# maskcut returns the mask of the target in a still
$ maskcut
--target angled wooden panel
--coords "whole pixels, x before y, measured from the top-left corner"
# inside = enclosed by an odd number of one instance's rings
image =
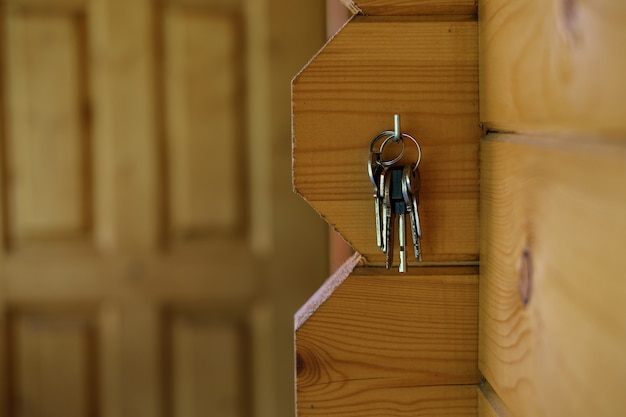
[[[423,235],[422,245],[425,262],[454,261],[475,261],[478,257],[478,140],[481,135],[478,119],[477,27],[475,22],[422,22],[405,19],[356,17],[325,47],[293,81],[293,129],[294,133],[293,172],[295,189],[371,264],[382,264],[385,256],[376,245],[372,188],[366,167],[371,139],[382,130],[393,129],[393,113],[401,114],[402,130],[415,136],[422,147],[420,206],[420,217]],[[407,163],[415,156],[415,148],[407,144]]]
[[[172,417],[197,417],[215,414],[226,417],[246,416],[250,400],[247,396],[247,382],[250,376],[246,361],[246,329],[236,318],[211,315],[211,312],[193,311],[173,308],[166,317],[167,355],[166,361],[168,365],[167,382],[171,390],[170,409]]]
[[[576,144],[572,141],[501,135],[490,136],[481,147],[481,268],[480,295],[480,369],[514,416],[566,416],[619,415],[626,407],[623,388],[626,384],[626,362],[622,359],[626,346],[626,283],[624,279],[626,243],[626,147],[606,144]]]
[[[98,358],[96,348],[96,328],[89,313],[48,310],[23,310],[15,309],[8,317],[8,344],[9,416],[17,416],[44,415],[54,417],[83,417],[97,412],[97,380]]]
[[[313,415],[313,411],[335,415],[345,408],[353,415],[367,415],[365,409],[387,409],[386,401],[395,403],[396,415],[406,415],[417,407],[411,400],[405,403],[400,399],[411,395],[410,387],[441,385],[474,384],[480,381],[477,366],[477,298],[478,294],[476,269],[468,267],[448,268],[439,267],[410,269],[406,275],[400,276],[378,267],[355,267],[361,258],[354,256],[302,307],[296,317],[297,402],[299,415]],[[424,390],[414,398],[421,398]]]
[[[245,172],[246,131],[241,127],[244,119],[241,95],[241,48],[239,36],[240,28],[237,14],[220,14],[201,9],[170,6],[163,11],[166,130],[168,167],[170,190],[170,233],[176,237],[191,238],[218,230],[232,232],[240,225],[243,213],[241,201],[244,194],[242,183]]]
[[[626,94],[626,56],[621,52],[626,41],[626,3],[620,0],[580,1],[507,0],[481,0],[479,4],[480,38],[480,60],[481,120],[492,130],[548,130],[600,132],[604,134],[625,134],[626,120],[623,116],[623,98]]]
[[[474,15],[477,10],[476,0],[341,0],[350,10],[367,15]]]
[[[8,21],[7,52],[8,56],[7,151],[4,159],[7,166],[9,188],[5,192],[9,203],[9,227],[11,240],[16,242],[33,241],[49,238],[64,239],[87,236],[91,228],[91,179],[90,138],[86,109],[88,97],[88,76],[87,72],[85,18],[84,14],[66,13],[45,14],[29,13],[14,13]]]

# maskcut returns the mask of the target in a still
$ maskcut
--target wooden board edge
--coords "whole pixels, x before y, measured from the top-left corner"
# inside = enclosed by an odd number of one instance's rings
[[[340,1],[351,13],[356,14],[363,14],[362,10],[359,7],[353,0],[340,0]]]
[[[513,417],[513,415],[489,383],[485,380],[481,384],[477,386],[478,402],[478,417]]]
[[[296,313],[294,317],[294,330],[297,331],[308,319],[332,294],[344,281],[347,277],[351,275],[354,269],[361,261],[361,254],[355,253],[341,266],[337,270],[309,299]]]
[[[358,13],[369,16],[472,16],[477,17],[478,5],[477,1],[467,0],[442,0],[438,1],[430,0],[395,2],[375,0],[341,0],[351,11],[358,10]]]

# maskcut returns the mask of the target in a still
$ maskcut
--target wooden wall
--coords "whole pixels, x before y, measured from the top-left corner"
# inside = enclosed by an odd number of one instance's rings
[[[624,117],[626,82],[623,77],[626,61],[620,52],[626,40],[626,8],[620,1],[583,2],[579,1],[531,2],[486,0],[479,3],[481,119],[489,133],[481,142],[481,257],[479,366],[489,385],[512,416],[562,416],[621,415],[626,408],[622,387],[626,384],[626,363],[621,356],[626,346],[626,313],[623,253],[626,249],[626,121]]]
[[[458,8],[440,1],[414,9],[396,5],[368,10],[364,1],[364,14],[355,15],[294,79],[292,87],[293,113],[293,164],[295,189],[357,251],[296,314],[295,336],[297,413],[301,416],[333,415],[440,416],[448,415],[469,416],[477,414],[476,386],[480,381],[478,366],[478,206],[479,194],[478,145],[482,132],[478,118],[478,29],[473,6]],[[372,190],[366,167],[371,139],[382,130],[393,129],[393,114],[401,114],[403,130],[418,138],[422,151],[420,205],[420,217],[423,228],[423,266],[410,258],[408,274],[399,276],[397,269],[385,270],[383,254],[376,245]],[[404,164],[417,157],[415,149],[408,145]]]

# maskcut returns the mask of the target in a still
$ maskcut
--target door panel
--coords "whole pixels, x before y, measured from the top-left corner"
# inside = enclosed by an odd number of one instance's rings
[[[92,415],[97,409],[97,359],[95,325],[92,314],[87,311],[76,310],[54,311],[20,309],[10,311],[8,323],[8,336],[10,365],[8,373],[12,400],[11,415],[22,416],[42,415],[51,416],[77,416]]]
[[[233,319],[222,320],[207,312],[198,311],[194,312],[180,310],[172,311],[167,320],[168,330],[169,355],[168,360],[171,385],[172,416],[205,416],[214,414],[231,417],[242,415],[246,408],[247,383],[249,377],[246,365],[246,350],[247,330],[244,324]]]
[[[239,19],[236,13],[213,13],[205,8],[170,5],[163,9],[164,66],[165,100],[167,123],[167,150],[169,181],[171,188],[171,233],[178,237],[195,237],[217,230],[231,232],[240,224],[244,214],[241,206],[243,172],[245,153],[241,143],[245,133],[240,125],[242,114],[242,74],[239,68],[242,58],[241,37]]]
[[[86,107],[88,96],[84,14],[71,11],[48,14],[26,9],[15,12],[7,22],[7,53],[8,57],[7,78],[8,93],[7,98],[7,148],[11,187],[5,190],[12,219],[10,235],[14,244],[50,238],[70,238],[83,237],[88,233],[91,216],[89,137],[86,114]]]

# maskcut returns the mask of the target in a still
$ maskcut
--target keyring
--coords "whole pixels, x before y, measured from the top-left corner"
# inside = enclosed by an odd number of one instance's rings
[[[372,139],[370,146],[370,153],[374,152],[374,147],[375,143],[383,137],[386,136],[390,136],[394,135],[394,132],[387,130],[381,132]],[[379,154],[382,149],[382,147],[379,147]]]
[[[402,138],[406,137],[412,140],[414,144],[415,144],[418,151],[418,155],[417,160],[413,169],[413,171],[415,171],[420,163],[422,155],[421,147],[420,146],[417,140],[412,136],[406,133],[402,133],[401,136]],[[403,142],[404,144],[404,139]]]
[[[380,145],[379,149],[376,153],[382,156],[383,149],[387,143],[391,140],[395,142],[395,132],[387,130],[381,132],[376,136],[372,139],[370,146],[370,154],[374,152],[374,145],[383,137],[387,136]],[[403,140],[402,143],[402,148],[399,154],[394,158],[388,161],[384,161],[380,160],[379,163],[384,167],[388,167],[393,165],[402,159],[404,155],[406,146]]]
[[[386,161],[381,160],[380,162],[383,167],[389,167],[394,165],[402,159],[404,155],[406,146],[404,140],[402,140],[402,148],[400,154],[393,159]],[[385,146],[390,140],[395,143],[393,132],[391,132],[391,135],[384,139],[380,147],[379,152],[382,155],[383,150]]]

